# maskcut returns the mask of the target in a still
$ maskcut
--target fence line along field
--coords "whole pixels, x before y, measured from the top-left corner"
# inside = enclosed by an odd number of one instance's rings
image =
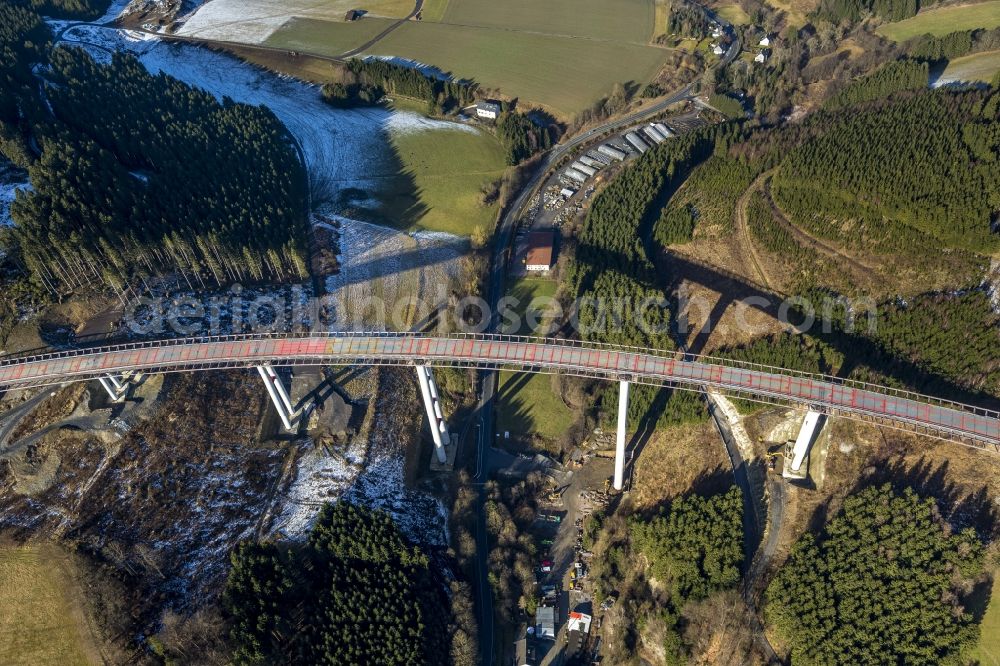
[[[73,597],[76,588],[66,571],[65,556],[55,546],[41,545],[0,546],[0,662],[6,666],[35,666],[39,664],[56,664],[70,666],[100,663],[100,658],[86,624],[84,612]]]
[[[910,18],[897,22],[889,23],[878,28],[877,32],[887,38],[899,42],[924,34],[931,34],[935,36],[942,36],[952,32],[981,28],[990,29],[1000,26],[1000,0],[990,0],[984,2],[943,7],[922,12]]]
[[[293,17],[263,40],[262,45],[323,56],[335,57],[359,47],[374,38],[394,23],[392,19],[368,17],[352,22],[347,22],[308,18]]]

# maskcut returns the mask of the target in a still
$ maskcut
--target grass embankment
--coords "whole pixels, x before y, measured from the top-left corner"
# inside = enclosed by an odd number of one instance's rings
[[[552,443],[571,426],[575,419],[574,413],[553,390],[551,375],[501,372],[498,391],[497,426],[499,432],[509,431],[512,438],[524,442],[531,440],[534,434]],[[548,278],[530,276],[520,278],[510,286],[507,296],[517,299],[510,306],[521,318],[521,325],[518,330],[509,332],[524,335],[542,333],[547,323],[542,316],[546,304],[535,300],[553,298],[558,290],[558,281]],[[527,321],[526,315],[533,310],[540,327],[534,330]]]
[[[66,570],[67,565],[62,554],[53,546],[40,545],[19,547],[11,546],[0,547],[0,662],[6,666],[37,666],[43,664],[71,665],[100,663],[99,655],[92,642],[83,612],[74,600],[75,588]]]
[[[401,225],[409,229],[422,229],[468,235],[479,225],[491,228],[496,214],[496,204],[483,205],[482,187],[500,178],[506,167],[502,148],[493,136],[480,131],[472,132],[461,129],[429,129],[404,132],[392,135],[392,145],[401,164],[401,175],[388,180],[377,197],[384,203],[380,213],[390,225],[395,221],[406,221]]]
[[[654,0],[654,8],[653,31],[654,37],[660,35],[666,34],[671,4],[670,0]]]
[[[989,82],[1000,69],[1000,50],[979,53],[954,59],[950,61],[941,75],[940,79],[944,81],[974,81]]]
[[[885,24],[877,29],[878,33],[889,39],[899,42],[927,33],[937,36],[942,36],[953,32],[981,28],[990,29],[1000,26],[1000,0],[992,0],[979,3],[944,7],[923,12],[902,21]]]
[[[502,441],[505,431],[509,431],[511,438],[523,441],[529,440],[533,434],[553,441],[568,430],[575,418],[573,413],[552,389],[552,376],[543,374],[516,373],[505,371],[500,373],[500,379],[498,391],[497,428]]]
[[[226,45],[225,50],[250,63],[269,70],[313,83],[320,84],[338,81],[342,78],[339,64],[324,58],[300,54],[294,57],[282,52],[266,50],[251,46],[233,45]]]

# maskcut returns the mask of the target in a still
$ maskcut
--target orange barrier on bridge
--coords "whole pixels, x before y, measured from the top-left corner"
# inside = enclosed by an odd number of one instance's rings
[[[505,367],[532,372],[557,372],[697,390],[715,388],[754,399],[799,404],[820,411],[917,429],[938,437],[1000,448],[1000,413],[896,389],[727,360],[556,339],[542,339],[503,335],[475,334],[433,337],[412,333],[312,333],[308,334],[257,334],[139,342],[0,359],[0,389],[54,384],[131,371],[154,373],[272,365],[395,365],[416,363],[485,368]]]

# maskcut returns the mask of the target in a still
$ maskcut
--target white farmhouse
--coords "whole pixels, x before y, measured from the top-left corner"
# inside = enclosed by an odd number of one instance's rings
[[[501,107],[499,103],[487,100],[484,100],[477,103],[476,109],[476,113],[478,117],[486,119],[495,120],[499,115],[501,111]]]

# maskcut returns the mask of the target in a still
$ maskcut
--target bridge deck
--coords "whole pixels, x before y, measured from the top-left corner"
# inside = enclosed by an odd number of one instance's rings
[[[531,371],[553,371],[654,384],[668,384],[686,388],[716,388],[761,398],[807,405],[824,412],[873,418],[924,429],[934,435],[1000,446],[1000,413],[908,392],[834,378],[712,358],[672,355],[667,353],[561,340],[495,335],[465,335],[433,337],[407,333],[334,333],[228,336],[132,343],[0,359],[0,389],[53,384],[128,371],[164,372],[250,366],[267,362],[274,365],[339,364],[408,364],[419,360],[433,364],[478,367],[507,367]]]

